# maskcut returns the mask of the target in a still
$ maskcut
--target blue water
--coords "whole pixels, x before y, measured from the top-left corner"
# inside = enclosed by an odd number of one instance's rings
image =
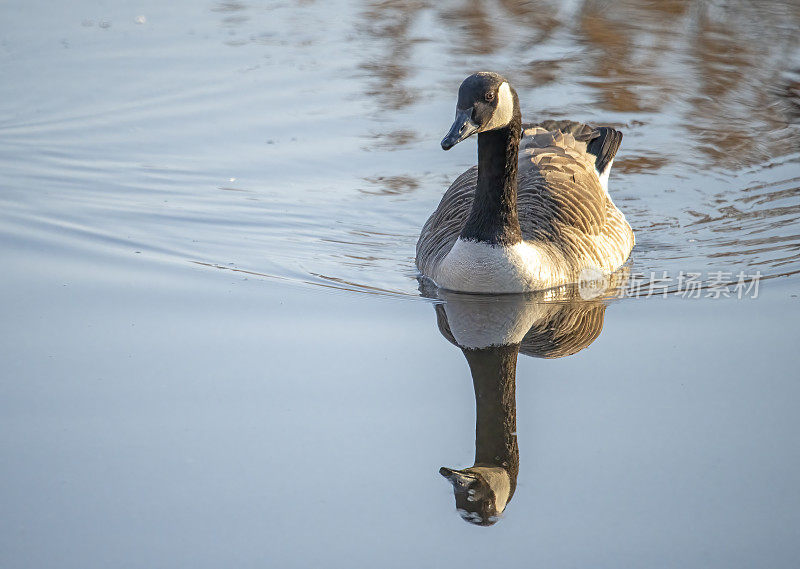
[[[419,566],[505,564],[550,567],[795,567],[799,518],[796,318],[800,289],[800,133],[798,129],[799,10],[790,1],[728,6],[690,2],[644,3],[311,2],[105,5],[12,2],[0,7],[0,289],[4,300],[0,338],[0,567]],[[413,258],[418,231],[452,179],[475,161],[475,144],[467,142],[444,154],[437,145],[451,122],[457,85],[469,72],[486,68],[504,72],[519,92],[525,119],[564,117],[616,125],[625,137],[609,183],[613,197],[635,228],[637,243],[627,273],[643,277],[698,272],[705,287],[697,300],[676,295],[609,300],[597,335],[573,355],[553,360],[520,355],[515,378],[520,462],[516,493],[498,522],[487,529],[462,522],[439,466],[469,467],[475,450],[475,400],[466,359],[440,332],[434,301],[420,293]],[[757,298],[712,298],[710,286],[715,273],[760,275]],[[544,298],[525,300],[526,310],[551,310]],[[475,320],[488,319],[491,303],[474,307]]]

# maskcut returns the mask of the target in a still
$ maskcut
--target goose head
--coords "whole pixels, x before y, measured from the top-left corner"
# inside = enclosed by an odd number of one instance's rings
[[[440,144],[444,150],[448,150],[473,134],[495,130],[505,127],[511,122],[515,115],[519,117],[519,105],[516,93],[505,78],[497,73],[489,72],[480,72],[469,76],[464,80],[459,88],[455,119],[448,133]]]
[[[511,482],[509,474],[504,468],[491,466],[474,466],[463,470],[459,470],[443,467],[439,471],[441,475],[451,482],[455,496],[456,508],[463,519],[477,525],[487,526],[495,524],[498,520],[510,498]]]

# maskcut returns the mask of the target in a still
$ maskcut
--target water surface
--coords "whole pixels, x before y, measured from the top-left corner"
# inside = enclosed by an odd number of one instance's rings
[[[4,308],[0,336],[0,565],[12,567],[427,566],[502,563],[560,567],[795,567],[799,522],[796,319],[800,278],[799,8],[792,2],[420,2],[147,2],[130,5],[6,3],[0,11],[0,251]],[[698,272],[705,288],[696,300],[679,295],[575,302],[554,294],[519,300],[533,331],[515,366],[515,406],[519,464],[516,491],[499,521],[488,529],[461,522],[439,467],[465,468],[475,457],[476,402],[467,359],[441,313],[458,304],[419,286],[412,256],[419,230],[452,179],[475,162],[475,143],[467,142],[444,154],[437,144],[450,124],[459,82],[480,68],[503,72],[518,90],[525,120],[568,118],[616,126],[625,137],[609,183],[614,198],[635,229],[637,244],[625,273],[644,279]],[[739,274],[760,275],[758,298],[712,298],[715,273],[735,282]],[[465,309],[474,317],[461,331],[479,330],[505,300],[487,299]]]

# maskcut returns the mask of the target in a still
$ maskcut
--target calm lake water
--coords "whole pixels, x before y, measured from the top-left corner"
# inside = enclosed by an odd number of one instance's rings
[[[800,6],[795,2],[457,2],[143,2],[137,4],[6,2],[0,8],[0,291],[4,299],[0,343],[0,567],[420,567],[505,565],[538,567],[795,568],[800,557],[800,366],[798,318],[800,303]],[[572,291],[522,298],[477,298],[443,294],[420,287],[412,255],[419,230],[452,179],[477,160],[474,141],[442,153],[438,144],[451,123],[457,87],[465,75],[484,68],[503,72],[518,90],[525,121],[562,117],[616,126],[625,136],[609,182],[612,195],[635,229],[637,242],[630,263],[600,299],[583,300]],[[513,442],[514,452],[502,460],[515,482],[512,499],[491,528],[463,522],[439,467],[464,468],[493,449],[491,437]],[[699,287],[685,294],[689,272]],[[500,411],[480,403],[502,398]]]

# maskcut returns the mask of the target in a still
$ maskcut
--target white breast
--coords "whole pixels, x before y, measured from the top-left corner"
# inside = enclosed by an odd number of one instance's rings
[[[514,293],[545,289],[565,282],[564,265],[563,258],[559,264],[553,254],[533,245],[523,242],[508,246],[497,246],[486,243],[458,238],[451,250],[431,275],[438,286],[445,289],[465,292],[486,293]]]

